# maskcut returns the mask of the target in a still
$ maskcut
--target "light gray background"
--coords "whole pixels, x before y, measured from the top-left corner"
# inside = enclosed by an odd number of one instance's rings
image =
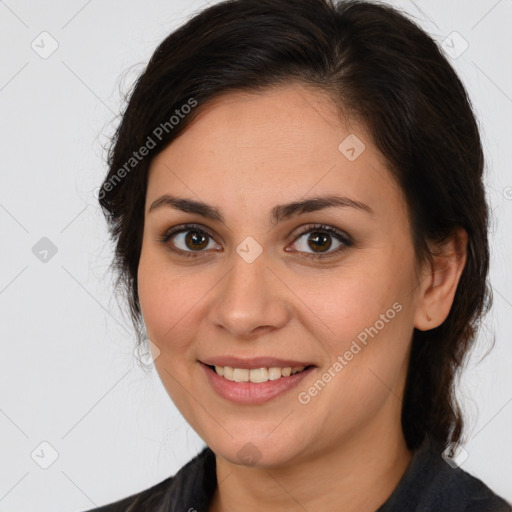
[[[77,511],[110,502],[148,487],[173,474],[204,446],[174,407],[154,370],[145,374],[137,365],[132,352],[135,341],[128,319],[113,297],[108,265],[112,256],[105,227],[94,193],[106,171],[103,147],[115,127],[121,103],[120,91],[125,93],[160,41],[194,11],[207,5],[202,1],[113,1],[85,0],[33,2],[26,0],[0,0],[0,113],[1,177],[0,200],[1,239],[0,264],[0,512]],[[510,119],[512,112],[512,0],[438,0],[426,2],[401,1],[391,2],[411,14],[440,42],[455,31],[462,37],[450,35],[456,53],[460,53],[466,40],[469,48],[451,60],[469,90],[481,124],[488,165],[486,181],[493,213],[491,281],[496,299],[462,382],[461,393],[469,429],[468,456],[461,464],[497,492],[512,501],[512,343],[512,282],[510,268],[512,257],[512,175],[510,169],[512,154]],[[50,238],[58,252],[44,264],[31,250],[42,237]],[[49,36],[38,36],[46,30],[60,45],[46,60],[30,47],[32,43],[50,48]],[[482,361],[493,335],[497,336],[494,350]],[[55,451],[59,456],[46,470],[40,466],[49,464]]]

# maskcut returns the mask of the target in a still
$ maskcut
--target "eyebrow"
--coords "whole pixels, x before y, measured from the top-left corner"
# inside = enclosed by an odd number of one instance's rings
[[[343,196],[335,195],[322,195],[324,196],[313,197],[276,206],[271,210],[269,218],[270,223],[274,224],[297,215],[318,211],[333,207],[348,207],[374,214],[373,209],[364,203]],[[166,207],[192,214],[197,214],[209,219],[224,223],[224,218],[220,209],[204,202],[165,194],[156,199],[151,205],[148,211],[150,213],[158,209]]]

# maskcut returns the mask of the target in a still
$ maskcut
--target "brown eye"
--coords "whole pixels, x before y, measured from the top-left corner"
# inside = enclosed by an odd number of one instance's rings
[[[316,258],[327,257],[338,253],[353,245],[349,237],[336,229],[329,226],[321,225],[311,226],[305,230],[295,239],[294,244],[296,251],[304,253],[305,257]],[[333,246],[334,250],[330,250]]]
[[[185,245],[192,250],[199,250],[204,249],[207,245],[208,239],[208,235],[198,231],[188,231],[184,239]]]
[[[210,234],[203,230],[192,226],[180,226],[167,233],[159,240],[164,243],[170,246],[173,251],[188,256],[194,256],[194,253],[198,253],[205,252],[205,249],[215,249],[220,247],[215,242]]]
[[[307,240],[308,245],[313,251],[318,252],[325,252],[331,247],[332,243],[331,239],[331,235],[329,235],[322,233],[315,232],[315,234],[310,234]]]

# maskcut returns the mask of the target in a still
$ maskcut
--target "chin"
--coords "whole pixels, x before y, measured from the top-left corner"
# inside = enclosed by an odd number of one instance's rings
[[[219,442],[207,443],[216,455],[221,457],[233,464],[251,467],[269,468],[285,466],[293,463],[296,458],[304,451],[304,447],[297,442],[291,439],[279,439],[271,435],[264,438],[247,436],[245,438],[227,439],[226,442]]]

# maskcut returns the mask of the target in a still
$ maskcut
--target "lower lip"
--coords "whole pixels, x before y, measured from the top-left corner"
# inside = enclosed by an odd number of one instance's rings
[[[263,383],[241,382],[230,381],[219,375],[207,365],[200,363],[205,372],[210,383],[214,390],[222,397],[235,403],[252,405],[264,403],[283,394],[296,386],[316,368],[312,366],[296,374],[274,380],[269,380]]]

